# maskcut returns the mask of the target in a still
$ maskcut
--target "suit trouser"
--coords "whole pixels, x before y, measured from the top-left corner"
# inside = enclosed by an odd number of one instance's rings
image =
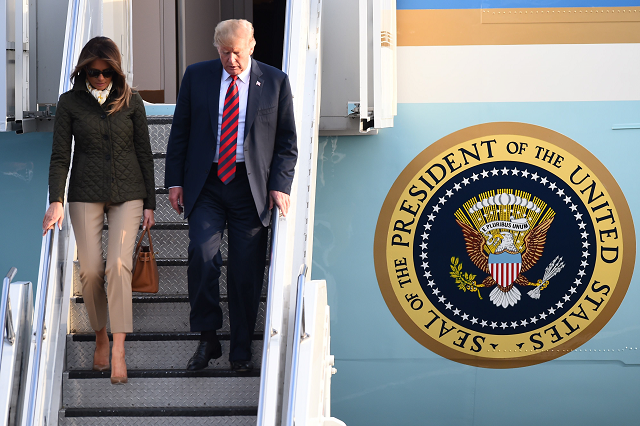
[[[116,204],[101,202],[97,203],[69,202],[69,212],[75,235],[80,266],[80,277],[82,285],[82,294],[92,328],[97,331],[105,327],[107,320],[107,305],[109,313],[111,333],[129,333],[133,331],[132,318],[132,307],[131,272],[133,261],[132,257],[143,208],[143,200],[134,200]],[[105,212],[107,216],[108,230],[109,235],[107,252],[106,267],[103,259],[102,234]],[[105,273],[108,282],[107,293],[105,293]]]
[[[251,360],[251,340],[255,326],[263,283],[268,233],[259,218],[251,192],[244,163],[238,163],[235,178],[225,186],[217,176],[217,164],[214,163],[206,182],[189,216],[188,285],[191,310],[190,317],[191,331],[213,331],[222,328],[223,316],[220,304],[219,279],[222,265],[220,246],[226,223],[228,236],[227,288],[231,339],[229,361]]]

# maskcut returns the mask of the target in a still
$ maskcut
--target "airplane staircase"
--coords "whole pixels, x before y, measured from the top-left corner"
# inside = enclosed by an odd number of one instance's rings
[[[157,254],[161,287],[157,294],[133,294],[133,333],[128,334],[125,345],[129,382],[123,386],[110,385],[110,372],[92,371],[95,335],[89,323],[81,292],[74,235],[67,213],[61,229],[50,230],[43,239],[33,318],[32,338],[25,356],[24,402],[20,408],[20,425],[256,425],[260,426],[293,425],[345,426],[330,415],[330,378],[335,371],[329,345],[329,311],[325,281],[305,281],[312,252],[319,109],[320,41],[321,0],[288,0],[283,70],[290,76],[298,134],[299,159],[292,191],[292,206],[286,219],[274,211],[260,312],[252,344],[254,370],[246,373],[232,371],[228,362],[229,334],[225,266],[221,278],[221,299],[225,316],[220,336],[224,355],[199,372],[186,371],[186,364],[198,344],[199,334],[190,332],[186,272],[187,267],[188,223],[170,208],[167,190],[163,188],[166,150],[173,110],[171,105],[146,106],[154,161],[157,202],[156,224],[152,229],[154,250]],[[70,0],[59,93],[69,90],[69,74],[82,46],[93,36],[100,34],[100,0]],[[106,253],[109,225],[105,222],[103,232],[103,248]],[[222,254],[226,258],[227,244],[223,237]]]
[[[157,199],[156,226],[152,228],[153,243],[157,256],[160,279],[160,291],[156,294],[133,293],[133,316],[134,332],[127,335],[125,346],[129,378],[129,383],[124,386],[113,386],[108,379],[110,372],[91,371],[95,338],[83,304],[77,264],[74,268],[73,295],[70,305],[70,332],[66,338],[66,368],[63,374],[62,407],[59,418],[59,425],[158,425],[162,424],[189,425],[256,425],[266,293],[265,284],[252,350],[255,369],[248,373],[237,373],[231,370],[228,360],[229,344],[229,327],[226,297],[226,265],[222,267],[221,288],[221,303],[225,317],[223,328],[219,333],[223,349],[223,356],[212,362],[204,371],[188,372],[184,367],[198,345],[199,333],[189,332],[189,308],[186,273],[187,267],[188,225],[170,206],[167,190],[163,188],[166,149],[172,117],[153,116],[148,118],[154,159]],[[108,238],[108,224],[104,223],[103,244],[105,251]],[[222,244],[222,256],[226,259],[227,245],[225,238]]]

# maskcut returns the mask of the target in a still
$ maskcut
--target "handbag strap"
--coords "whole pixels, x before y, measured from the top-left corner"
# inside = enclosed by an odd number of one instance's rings
[[[151,254],[152,252],[152,257],[155,257],[154,252],[152,239],[151,235],[150,230],[149,228],[145,228],[146,233],[147,231],[147,236],[149,241],[150,249]]]
[[[138,241],[136,248],[134,252],[134,257],[137,257],[141,248],[141,245],[145,235],[147,235],[149,240],[150,252],[152,253],[154,252],[153,247],[152,239],[149,228],[145,228],[142,233]]]

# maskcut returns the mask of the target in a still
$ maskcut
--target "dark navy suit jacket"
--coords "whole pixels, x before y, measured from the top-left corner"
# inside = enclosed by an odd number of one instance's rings
[[[251,68],[244,136],[244,147],[245,163],[252,193],[259,216],[264,226],[268,226],[270,220],[269,207],[269,191],[274,190],[290,194],[297,156],[296,136],[292,97],[289,81],[285,73],[273,67],[251,59]],[[192,64],[186,69],[179,92],[167,149],[165,180],[165,187],[183,186],[185,218],[189,215],[205,183],[215,156],[221,79],[223,68],[220,59]]]

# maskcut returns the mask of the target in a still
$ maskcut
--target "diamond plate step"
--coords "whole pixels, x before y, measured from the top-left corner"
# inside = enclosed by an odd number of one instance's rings
[[[188,293],[187,284],[187,260],[158,260],[159,282],[159,290],[158,295],[183,295]],[[78,261],[74,261],[74,274],[73,278],[74,288],[74,296],[82,296],[82,287],[79,275],[79,265]],[[226,264],[221,267],[220,290],[221,295],[227,295],[226,277],[227,269]],[[267,292],[268,274],[268,265],[265,268],[262,294],[266,296]]]
[[[189,316],[190,308],[187,296],[133,296],[133,332],[185,332],[190,331],[189,322]],[[76,298],[71,299],[70,308],[70,328],[72,333],[84,333],[92,331],[82,298]],[[260,302],[256,327],[256,331],[260,333],[264,330],[265,304],[264,300]],[[221,306],[223,314],[223,326],[221,331],[229,331],[229,321],[227,299],[221,296]],[[106,329],[110,330],[110,324],[108,320]]]
[[[173,223],[180,222],[184,223],[188,222],[184,219],[184,214],[178,215],[177,212],[172,208],[168,198],[168,192],[160,188],[156,188],[156,209],[154,213],[156,224],[161,223]]]
[[[80,412],[76,412],[75,409],[61,410],[59,415],[58,426],[175,426],[179,426],[183,425],[188,426],[255,426],[257,421],[257,416],[252,416],[240,415],[233,413],[227,416],[206,416],[201,414],[193,408],[188,409],[189,412],[182,416],[173,416],[169,417],[171,410],[163,408],[161,409],[156,409],[147,413],[143,410],[136,410],[142,416],[118,416],[88,417],[76,416],[76,413],[80,414],[87,414],[88,409],[85,409]],[[185,417],[193,412],[192,417]],[[238,409],[236,412],[245,412]]]
[[[79,407],[86,408],[121,407],[210,407],[257,406],[260,379],[257,371],[242,374],[227,370],[206,370],[195,372],[189,372],[185,370],[128,370],[129,381],[123,386],[110,385],[110,372],[74,371],[63,373],[63,408]]]
[[[152,152],[156,153],[160,152],[162,153],[166,152],[169,137],[171,128],[172,116],[150,116],[148,119],[148,125],[149,129],[151,146]]]
[[[152,236],[154,244],[154,251],[157,252],[156,259],[187,259],[187,253],[189,240],[188,235],[188,229],[180,229],[176,230],[170,229],[152,229]],[[108,233],[106,229],[102,231],[102,236],[103,258],[106,258],[106,251],[108,243]],[[227,241],[224,237],[221,244],[221,251],[223,258],[227,258]],[[140,229],[135,240],[138,241],[142,231]]]
[[[155,187],[164,187],[165,171],[165,162],[166,160],[165,155],[154,154],[153,163],[154,161],[154,169]]]
[[[127,368],[132,369],[175,369],[184,368],[196,349],[200,337],[200,333],[132,333],[127,335],[125,345]],[[92,368],[95,345],[95,334],[67,335],[66,348],[66,364],[68,370],[88,370]],[[208,369],[230,369],[230,364],[228,360],[229,348],[229,334],[225,333],[219,336],[222,346],[223,355],[218,359],[210,361]],[[255,367],[259,368],[261,364],[263,343],[261,334],[254,334],[252,345],[252,361]]]
[[[257,419],[257,407],[232,407],[210,408],[118,408],[72,408],[60,410],[58,422],[59,426],[109,426],[113,425],[140,426],[170,426],[174,425],[215,426],[229,425],[234,426],[255,426]]]
[[[150,417],[146,418],[120,417],[97,417],[93,418],[81,417],[64,417],[61,413],[58,425],[63,426],[174,426],[178,426],[182,425],[187,426],[255,426],[257,421],[257,417],[238,416],[220,417]]]

